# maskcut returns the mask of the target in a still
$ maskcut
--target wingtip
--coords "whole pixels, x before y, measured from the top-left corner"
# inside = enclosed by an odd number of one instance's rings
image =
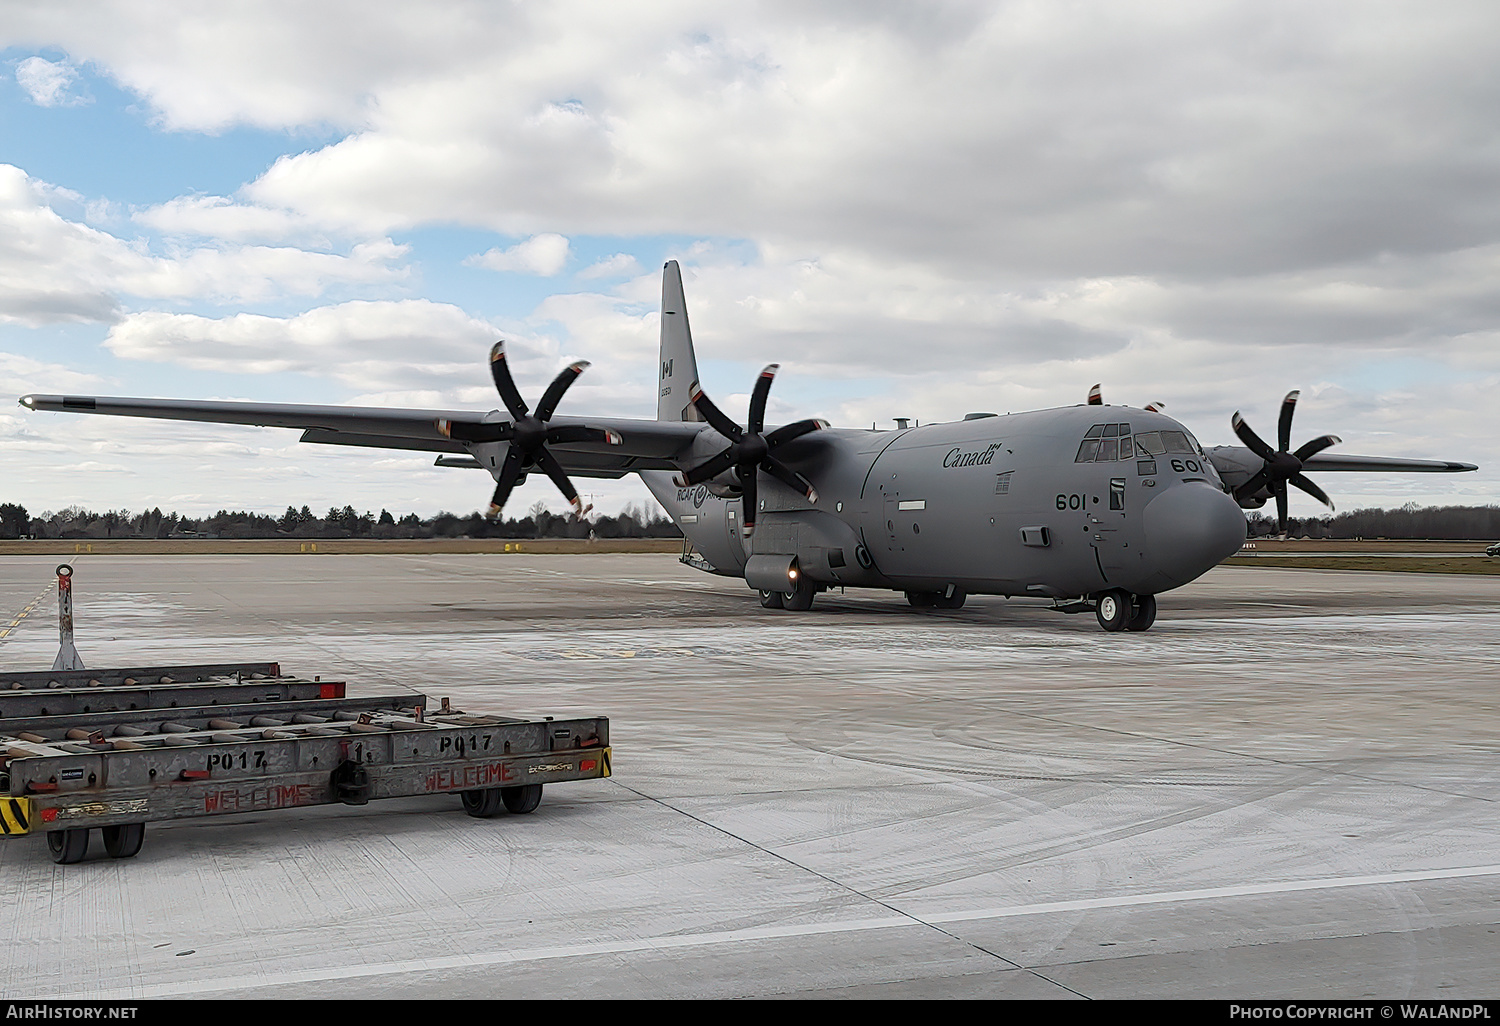
[[[29,409],[34,409],[35,403],[36,401],[34,395],[26,395],[19,398],[19,404]]]

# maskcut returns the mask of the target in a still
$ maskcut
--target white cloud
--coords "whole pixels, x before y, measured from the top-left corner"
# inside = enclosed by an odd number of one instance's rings
[[[288,211],[238,203],[224,196],[183,196],[132,214],[135,221],[170,236],[201,236],[224,240],[279,239],[308,233],[307,220]]]
[[[21,61],[16,68],[16,80],[33,102],[42,107],[75,106],[88,102],[86,98],[68,94],[69,87],[77,80],[78,70],[65,61],[50,62],[38,56],[34,56]]]
[[[559,274],[565,267],[570,251],[569,239],[553,233],[542,233],[504,250],[496,248],[466,259],[464,264],[504,272],[514,272],[549,277]]]
[[[153,299],[205,299],[228,302],[247,302],[285,295],[317,296],[333,285],[387,283],[399,280],[407,273],[399,264],[408,249],[385,239],[357,244],[346,254],[318,252],[288,247],[226,245],[179,250],[168,256],[153,256],[142,242],[128,242],[101,230],[62,218],[48,203],[49,194],[58,194],[14,166],[0,164],[0,321],[33,325],[63,321],[112,321],[120,315],[122,295]]]
[[[188,368],[244,374],[300,373],[333,379],[358,389],[449,388],[485,376],[488,349],[500,332],[491,325],[471,317],[454,306],[422,300],[401,301],[355,301],[316,309],[288,318],[243,314],[217,319],[197,315],[150,312],[126,315],[111,327],[104,345],[119,358],[178,364]],[[526,352],[524,341],[512,343]]]
[[[618,253],[601,260],[578,272],[577,278],[584,280],[608,277],[623,277],[641,274],[641,266],[633,255],[626,253]]]

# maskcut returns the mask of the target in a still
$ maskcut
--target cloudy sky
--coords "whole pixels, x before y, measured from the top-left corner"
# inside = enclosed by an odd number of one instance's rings
[[[559,412],[652,417],[660,263],[682,261],[704,385],[728,410],[743,409],[756,370],[779,361],[771,419],[820,415],[847,427],[1077,404],[1096,380],[1114,403],[1161,401],[1206,444],[1230,442],[1235,409],[1270,438],[1282,395],[1302,389],[1293,443],[1333,431],[1344,452],[1467,460],[1483,469],[1461,476],[1323,476],[1339,506],[1500,502],[1493,418],[1500,354],[1500,4],[1477,2],[859,2],[425,3],[0,3],[0,498],[30,508],[283,509],[289,504],[423,513],[482,508],[492,485],[478,472],[432,468],[430,457],[298,445],[294,432],[26,413],[12,399],[30,391],[491,409],[497,405],[484,360],[494,338],[508,338],[521,388],[534,399],[569,359],[594,361]],[[578,484],[607,513],[647,495],[635,480]],[[539,477],[517,491],[511,510],[564,501]],[[1294,516],[1322,509],[1294,491]]]

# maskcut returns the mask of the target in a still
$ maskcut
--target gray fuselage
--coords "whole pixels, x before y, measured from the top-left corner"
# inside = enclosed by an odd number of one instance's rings
[[[794,559],[799,571],[820,584],[940,592],[951,585],[971,594],[1029,595],[1056,598],[1091,595],[1111,588],[1150,595],[1186,584],[1238,550],[1245,536],[1245,516],[1184,426],[1161,414],[1127,407],[1091,405],[972,419],[893,431],[823,430],[788,443],[780,452],[817,486],[816,505],[762,474],[758,522],[752,538],[743,539],[732,471],[707,485],[679,489],[664,471],[640,475],[716,572],[757,580],[757,573]],[[705,430],[704,452],[723,444],[715,432]]]

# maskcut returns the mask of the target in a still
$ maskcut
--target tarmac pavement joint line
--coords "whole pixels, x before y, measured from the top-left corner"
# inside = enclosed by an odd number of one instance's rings
[[[940,924],[1113,908],[1355,887],[1393,885],[1500,875],[1499,864],[1493,865],[1242,885],[1084,899],[932,914],[919,917],[909,913],[825,923],[789,925],[552,946],[520,950],[320,968],[276,974],[265,973],[148,985],[80,997],[85,1000],[152,999],[419,972],[438,972],[567,958],[675,950],[770,940],[915,927],[935,928]],[[1015,966],[1052,984],[1064,986],[1023,967]],[[986,953],[1014,967],[1008,959],[981,948]]]

